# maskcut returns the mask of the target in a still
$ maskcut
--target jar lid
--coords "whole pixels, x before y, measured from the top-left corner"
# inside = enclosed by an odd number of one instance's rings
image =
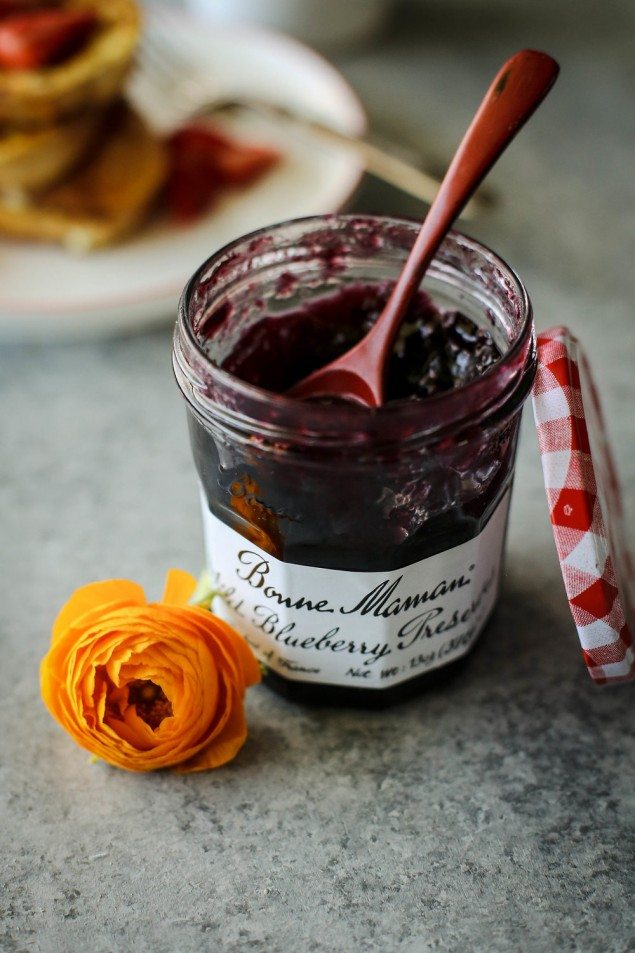
[[[563,326],[542,333],[538,338],[538,369],[533,391],[533,404],[551,521],[567,596],[582,648],[583,656],[591,677],[598,683],[625,681],[635,678],[634,625],[632,588],[635,571],[623,535],[623,516],[619,485],[595,386],[591,376],[588,361],[576,338]]]

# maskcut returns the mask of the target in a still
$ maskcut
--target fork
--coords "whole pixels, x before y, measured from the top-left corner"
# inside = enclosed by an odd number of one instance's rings
[[[202,71],[188,56],[188,44],[174,30],[170,30],[168,21],[157,15],[149,29],[144,32],[137,59],[137,68],[131,79],[129,94],[151,118],[152,123],[164,132],[170,131],[189,119],[230,110],[248,110],[278,124],[282,123],[305,136],[314,137],[353,149],[361,159],[367,172],[430,205],[439,189],[439,182],[432,176],[364,138],[339,130],[311,117],[305,116],[280,103],[223,93],[213,75],[208,70]],[[463,217],[471,218],[481,202],[476,198],[467,204]]]

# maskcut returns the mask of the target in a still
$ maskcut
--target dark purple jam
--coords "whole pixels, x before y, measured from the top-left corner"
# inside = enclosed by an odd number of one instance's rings
[[[278,315],[264,317],[243,334],[236,348],[219,360],[222,368],[249,383],[277,393],[283,393],[308,374],[330,362],[353,347],[373,326],[388,298],[393,284],[385,282],[375,285],[356,283],[343,288],[334,294],[316,299],[301,307]],[[406,398],[423,398],[462,386],[485,372],[501,355],[489,332],[458,311],[440,311],[426,293],[420,292],[409,308],[394,348],[388,371],[387,400]]]
[[[210,511],[246,538],[282,561],[339,570],[382,571],[397,569],[456,546],[480,534],[511,482],[520,409],[520,404],[512,412],[440,437],[436,443],[414,445],[396,440],[389,448],[284,444],[267,446],[260,435],[236,442],[206,427],[195,414],[188,415],[194,456]],[[355,283],[313,300],[294,300],[293,284],[279,313],[269,313],[254,303],[245,322],[239,305],[223,309],[197,326],[199,342],[214,363],[250,384],[278,393],[351,348],[372,326],[387,299],[392,285]],[[460,388],[488,370],[502,355],[491,334],[459,311],[438,309],[427,295],[421,292],[412,304],[394,348],[387,381],[388,400],[420,399],[425,414],[425,398]],[[441,680],[462,666],[464,658],[385,691],[296,682],[269,671],[264,680],[277,690],[299,701],[382,707]],[[374,411],[357,408],[364,419]]]

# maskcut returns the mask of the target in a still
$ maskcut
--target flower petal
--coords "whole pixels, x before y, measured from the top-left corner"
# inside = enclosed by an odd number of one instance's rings
[[[209,745],[187,761],[175,765],[173,770],[178,773],[188,773],[201,771],[219,767],[232,760],[243,746],[247,737],[247,724],[242,699],[233,691],[232,696],[228,701],[230,712],[228,719],[220,732],[211,740]]]
[[[257,684],[261,681],[261,671],[257,659],[244,637],[220,617],[213,616],[214,622],[223,635],[230,641],[239,659],[245,684],[247,687]]]
[[[91,583],[77,589],[61,609],[53,625],[52,634],[52,642],[56,641],[78,618],[95,608],[112,604],[146,605],[145,591],[136,583],[123,579],[114,579]]]
[[[195,578],[189,573],[185,571],[177,569],[170,569],[167,574],[166,583],[164,591],[161,600],[162,604],[184,605],[188,602],[196,588],[197,583]]]

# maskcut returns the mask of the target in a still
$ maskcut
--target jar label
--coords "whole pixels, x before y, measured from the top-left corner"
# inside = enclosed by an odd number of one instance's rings
[[[222,595],[214,601],[214,611],[244,635],[255,654],[264,664],[287,679],[344,686],[383,689],[450,663],[469,651],[486,622],[496,602],[510,492],[506,493],[480,535],[451,549],[396,570],[364,572],[318,568],[281,561],[255,545],[212,514],[203,498],[204,533],[208,565],[214,585]]]

